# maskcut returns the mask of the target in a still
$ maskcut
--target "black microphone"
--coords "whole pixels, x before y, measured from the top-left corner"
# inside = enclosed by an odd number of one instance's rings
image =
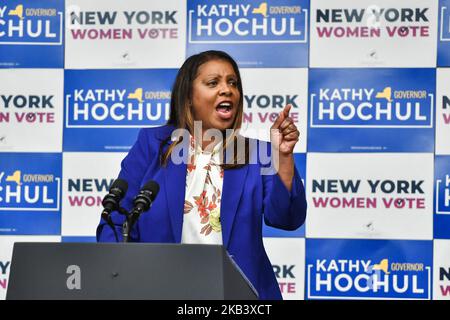
[[[132,215],[137,214],[138,216],[149,209],[152,203],[155,199],[159,191],[159,184],[151,179],[143,186],[138,195],[134,198],[133,203],[134,207],[132,211]]]
[[[152,203],[156,197],[159,191],[159,186],[157,182],[150,180],[143,186],[138,195],[134,197],[133,203],[133,207],[122,227],[123,242],[129,242],[130,238],[130,233],[134,224],[138,220],[140,215],[149,209]]]
[[[121,179],[116,179],[111,186],[109,192],[103,199],[102,204],[104,209],[101,215],[104,220],[110,224],[112,224],[110,217],[111,212],[120,209],[120,202],[126,193],[128,188],[128,184],[125,180]]]

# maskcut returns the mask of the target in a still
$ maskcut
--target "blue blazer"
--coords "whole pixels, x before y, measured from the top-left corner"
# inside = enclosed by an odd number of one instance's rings
[[[270,226],[286,230],[295,230],[305,222],[307,208],[304,187],[296,169],[291,192],[288,191],[277,174],[271,175],[261,175],[262,164],[248,164],[240,168],[224,170],[224,175],[221,205],[221,220],[223,244],[229,254],[241,269],[257,291],[260,299],[282,299],[281,293],[270,262],[263,246],[262,227],[262,218]],[[138,242],[169,243],[181,243],[187,165],[183,164],[174,164],[170,159],[166,167],[160,166],[159,150],[161,142],[170,136],[175,127],[166,125],[158,128],[145,128],[140,131],[136,142],[122,162],[119,177],[127,181],[129,186],[127,194],[120,204],[127,210],[131,210],[133,198],[148,180],[155,180],[160,185],[160,190],[150,210],[142,215],[131,232],[132,240]],[[114,232],[101,220],[97,230],[97,241],[102,242],[115,242]],[[111,216],[120,236],[124,216],[114,212]],[[171,143],[170,139],[165,148]]]

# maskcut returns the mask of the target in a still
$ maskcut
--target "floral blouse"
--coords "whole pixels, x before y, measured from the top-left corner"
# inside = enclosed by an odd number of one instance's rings
[[[212,244],[222,244],[222,238],[220,214],[220,209],[223,181],[223,170],[220,166],[219,152],[221,148],[220,143],[215,146],[212,152],[204,152],[198,144],[197,147],[192,136],[191,138],[189,152],[190,162],[187,166],[187,170],[183,222],[181,243]]]

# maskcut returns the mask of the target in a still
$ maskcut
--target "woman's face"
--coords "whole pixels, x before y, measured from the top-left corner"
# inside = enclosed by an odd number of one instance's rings
[[[222,60],[212,60],[203,64],[199,67],[197,76],[193,83],[192,104],[194,120],[198,121],[202,121],[202,125],[203,131],[212,128],[222,130],[232,128],[239,105],[240,93],[237,86],[238,78],[232,66],[229,62]]]

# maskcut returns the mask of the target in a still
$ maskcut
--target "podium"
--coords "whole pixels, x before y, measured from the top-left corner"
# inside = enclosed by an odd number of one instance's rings
[[[30,299],[45,300],[118,300],[143,300],[198,300],[253,300],[258,298],[256,292],[248,280],[223,247],[218,245],[162,244],[138,243],[14,243],[13,253],[6,300],[26,300]]]

